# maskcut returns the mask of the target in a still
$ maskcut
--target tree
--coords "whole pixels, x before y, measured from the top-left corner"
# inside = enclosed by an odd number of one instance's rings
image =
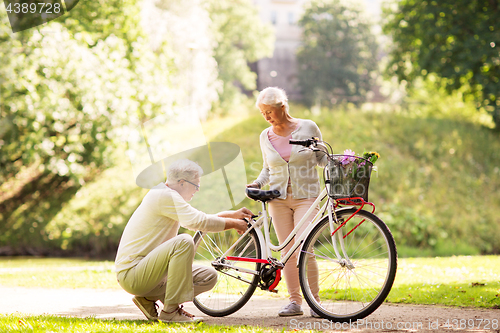
[[[91,180],[108,165],[115,142],[126,127],[135,125],[137,119],[153,117],[165,103],[161,96],[169,86],[169,62],[157,55],[148,47],[137,21],[140,8],[133,0],[114,0],[101,4],[83,2],[68,14],[42,27],[12,34],[4,11],[0,11],[0,147],[0,248],[5,245],[20,249],[20,253],[36,253],[37,249],[49,243],[44,227],[85,181]],[[116,14],[116,20],[108,18],[110,14]]]
[[[248,64],[272,55],[274,39],[271,26],[262,22],[259,17],[256,7],[248,0],[206,0],[208,12],[212,21],[211,30],[216,44],[214,48],[214,57],[217,62],[218,70],[218,79],[222,81],[222,86],[219,90],[219,102],[217,108],[227,110],[237,106],[241,92],[241,88],[248,90],[256,90],[256,74],[250,70]]]
[[[192,105],[204,117],[218,97],[218,89],[223,81],[228,87],[241,77],[242,82],[251,88],[248,77],[253,78],[246,63],[267,52],[266,32],[258,31],[260,23],[251,25],[255,12],[247,1],[213,3],[214,8],[221,6],[221,14],[215,9],[209,15],[205,0],[110,0],[105,2],[83,1],[67,14],[45,25],[13,34],[5,11],[0,10],[0,220],[0,254],[39,254],[59,248],[65,250],[71,235],[81,235],[80,245],[92,237],[106,236],[111,222],[75,219],[59,230],[50,223],[83,185],[97,179],[112,162],[117,143],[128,134],[127,129],[167,111],[173,106]],[[87,200],[92,204],[111,201]]]
[[[471,98],[476,101],[478,108],[483,108],[491,114],[498,130],[500,130],[500,54],[499,50],[500,36],[500,28],[498,24],[498,17],[500,13],[500,0],[450,0],[432,1],[402,0],[384,9],[385,17],[384,32],[392,37],[393,45],[390,53],[391,59],[387,69],[389,73],[397,76],[400,81],[406,81],[409,85],[418,77],[426,77],[432,73],[441,79],[435,81],[440,85],[444,85],[449,93],[459,90],[464,98]]]
[[[372,87],[373,73],[377,68],[377,46],[375,37],[368,19],[363,16],[362,10],[349,3],[339,0],[313,0],[306,9],[304,14],[299,23],[303,30],[302,45],[298,51],[297,56],[299,66],[298,79],[306,103],[310,105],[319,102],[330,104],[346,101],[361,102],[365,100],[366,94]]]

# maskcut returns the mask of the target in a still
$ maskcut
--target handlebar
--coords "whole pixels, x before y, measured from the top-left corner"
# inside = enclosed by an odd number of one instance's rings
[[[318,138],[312,138],[310,139],[302,140],[298,140],[290,139],[289,142],[290,144],[295,145],[300,145],[306,147],[308,147],[312,145],[316,146],[316,145],[319,140]]]

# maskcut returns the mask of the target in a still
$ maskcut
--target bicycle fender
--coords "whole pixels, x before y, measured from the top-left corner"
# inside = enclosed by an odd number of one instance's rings
[[[260,259],[268,259],[264,257],[267,252],[265,238],[260,228],[254,228],[255,231],[257,235],[261,249],[261,253],[263,257],[263,258]]]

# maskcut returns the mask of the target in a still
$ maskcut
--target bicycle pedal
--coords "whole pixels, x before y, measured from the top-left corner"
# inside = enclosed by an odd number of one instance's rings
[[[277,260],[277,259],[273,257],[269,257],[268,260],[271,265],[276,268],[283,269],[285,265],[281,262]]]

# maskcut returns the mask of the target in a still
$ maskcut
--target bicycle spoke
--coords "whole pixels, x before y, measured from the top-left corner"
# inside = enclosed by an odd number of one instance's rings
[[[205,246],[205,249],[209,251],[212,258],[213,259],[217,258],[218,256],[214,253],[211,245],[207,244],[206,239],[207,237],[213,244],[213,240],[212,239],[205,236],[202,239],[203,242]]]
[[[244,257],[260,259],[260,246],[254,230],[243,236],[238,236],[234,230],[230,230],[215,234],[204,234],[197,249],[197,257],[213,262],[219,259],[221,265],[214,265],[218,273],[218,279],[216,284],[213,289],[208,292],[199,295],[194,299],[194,303],[203,313],[213,316],[224,316],[232,313],[236,311],[246,303],[253,293],[258,281],[258,276],[239,270],[241,268],[255,271],[259,271],[261,264],[252,262],[236,261],[230,261],[220,256],[227,252],[227,256]],[[236,241],[239,237],[244,237],[235,247],[228,252],[230,248]]]
[[[352,221],[358,227],[345,238],[338,239],[338,235],[333,241],[338,242],[341,246],[345,259],[339,260],[335,253],[327,218],[322,220],[306,239],[299,263],[301,284],[304,295],[311,308],[326,319],[340,321],[356,320],[365,317],[374,311],[383,301],[387,295],[394,280],[396,265],[396,254],[392,236],[385,225],[374,215],[365,211],[360,211],[353,216]],[[355,212],[355,208],[339,212],[339,218],[347,218]],[[309,264],[310,260],[316,260],[318,272],[309,271]],[[319,287],[319,300],[315,299],[312,288],[316,283]],[[359,224],[360,220],[364,220],[363,224]]]
[[[313,255],[316,257],[330,261],[335,263],[339,263],[340,262],[336,259],[332,259],[326,256],[321,256],[314,253],[309,252],[305,251],[300,251],[303,253],[305,253]]]

